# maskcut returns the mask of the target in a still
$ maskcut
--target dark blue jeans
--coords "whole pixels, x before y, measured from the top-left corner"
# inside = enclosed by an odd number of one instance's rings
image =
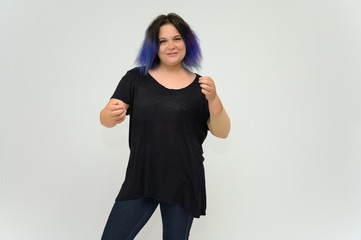
[[[163,228],[163,240],[188,240],[190,229],[194,218],[180,206],[176,204],[162,203],[152,199],[146,198],[140,198],[134,200],[116,201],[113,207],[107,222],[103,233],[102,240],[130,240],[134,238],[150,218],[159,204],[161,212]]]

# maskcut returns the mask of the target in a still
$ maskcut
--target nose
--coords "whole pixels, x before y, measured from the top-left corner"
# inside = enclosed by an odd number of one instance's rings
[[[169,41],[169,45],[168,46],[170,49],[174,49],[175,45],[173,41]]]

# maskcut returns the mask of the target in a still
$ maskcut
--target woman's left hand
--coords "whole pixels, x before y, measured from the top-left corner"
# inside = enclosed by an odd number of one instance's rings
[[[205,96],[208,101],[210,101],[214,100],[217,96],[215,84],[212,78],[208,76],[204,76],[199,78],[200,87],[202,88],[202,92]]]

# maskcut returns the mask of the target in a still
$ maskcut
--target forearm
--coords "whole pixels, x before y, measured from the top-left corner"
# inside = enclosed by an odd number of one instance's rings
[[[208,105],[210,114],[216,114],[222,111],[223,107],[222,103],[219,97],[218,96],[217,94],[212,100],[208,100]]]
[[[226,138],[228,135],[230,131],[230,120],[228,115],[224,108],[220,99],[217,95],[214,99],[208,102],[210,115],[208,122],[208,127],[210,131],[214,136],[222,138]]]

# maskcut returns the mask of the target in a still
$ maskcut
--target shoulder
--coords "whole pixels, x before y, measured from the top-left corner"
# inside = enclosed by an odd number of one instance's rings
[[[122,77],[122,81],[125,81],[130,83],[131,84],[132,84],[145,77],[145,75],[141,73],[141,71],[140,67],[134,67],[126,72],[126,74]]]
[[[141,71],[140,67],[135,67],[127,71],[126,75],[139,76],[141,76]]]

